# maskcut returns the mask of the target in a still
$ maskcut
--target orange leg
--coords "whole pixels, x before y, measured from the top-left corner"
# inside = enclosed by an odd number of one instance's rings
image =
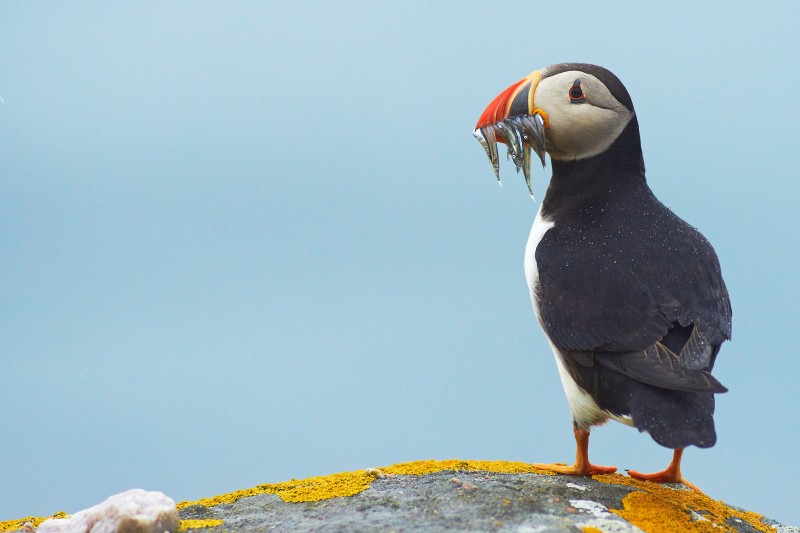
[[[632,470],[628,471],[629,476],[637,479],[663,483],[681,483],[701,493],[699,488],[683,479],[680,468],[681,458],[682,460],[683,449],[679,448],[674,450],[673,458],[670,464],[665,470],[650,474],[645,474]]]
[[[576,460],[574,465],[570,466],[559,464],[534,464],[535,467],[553,471],[562,474],[582,476],[586,476],[596,474],[601,474],[612,473],[616,471],[616,467],[600,466],[590,463],[588,456],[589,431],[580,429],[574,426],[574,433],[576,441]]]

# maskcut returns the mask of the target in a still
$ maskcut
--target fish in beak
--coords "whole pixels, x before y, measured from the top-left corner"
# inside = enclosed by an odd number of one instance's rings
[[[535,106],[534,95],[541,76],[540,71],[536,71],[509,87],[494,99],[484,111],[477,123],[473,134],[483,147],[500,182],[497,141],[507,145],[508,157],[512,159],[518,172],[522,169],[529,191],[533,197],[530,176],[531,150],[536,151],[544,168],[547,119],[546,113]]]

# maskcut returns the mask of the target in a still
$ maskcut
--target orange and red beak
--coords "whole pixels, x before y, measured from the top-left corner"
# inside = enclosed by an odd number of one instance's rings
[[[536,152],[544,167],[545,163],[545,152],[547,116],[543,111],[535,106],[534,95],[541,76],[540,71],[536,71],[512,85],[497,96],[482,113],[477,123],[473,134],[484,148],[499,181],[499,161],[496,143],[501,142],[507,145],[509,155],[514,162],[518,173],[522,169],[529,189],[533,195],[530,180],[530,172],[531,148]]]

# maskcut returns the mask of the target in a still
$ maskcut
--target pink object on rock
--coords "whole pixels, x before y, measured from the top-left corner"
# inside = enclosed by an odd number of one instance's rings
[[[179,527],[179,518],[177,509],[173,500],[160,492],[146,491],[139,489],[133,489],[110,497],[101,503],[77,513],[67,519],[49,519],[42,523],[36,533],[153,533],[176,532]]]

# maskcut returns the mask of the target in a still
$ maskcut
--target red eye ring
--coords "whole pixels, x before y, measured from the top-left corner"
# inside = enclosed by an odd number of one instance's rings
[[[586,102],[586,99],[581,87],[580,79],[576,79],[568,92],[569,98],[571,103],[577,104]]]

